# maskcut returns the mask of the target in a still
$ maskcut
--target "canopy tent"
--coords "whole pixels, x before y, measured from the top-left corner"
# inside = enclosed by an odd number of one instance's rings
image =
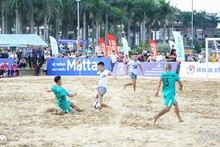
[[[28,44],[32,46],[41,46],[46,47],[48,46],[47,43],[42,40],[38,35],[34,34],[0,34],[0,47],[24,47]]]

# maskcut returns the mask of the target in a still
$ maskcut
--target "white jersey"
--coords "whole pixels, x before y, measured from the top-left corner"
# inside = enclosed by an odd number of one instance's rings
[[[108,70],[104,70],[104,71],[100,73],[100,77],[98,83],[98,87],[104,86],[102,87],[107,87],[108,78],[111,72]]]
[[[119,56],[115,54],[115,56],[113,53],[111,56],[110,54],[110,58],[112,63],[116,63],[117,61],[117,59]]]
[[[130,60],[128,63],[128,64],[130,67],[129,73],[130,72],[131,72],[136,75],[137,75],[137,71],[139,70],[137,70],[140,63],[141,65],[141,63],[138,59],[137,61],[131,60]]]

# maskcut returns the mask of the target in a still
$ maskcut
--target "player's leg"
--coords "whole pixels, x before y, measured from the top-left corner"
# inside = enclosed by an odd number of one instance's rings
[[[174,111],[179,121],[179,122],[183,122],[182,118],[180,117],[178,105],[177,101],[175,101],[174,105],[173,103],[174,107]]]
[[[124,85],[124,89],[128,86],[135,85],[134,84],[133,78],[134,80],[134,78],[132,73],[129,73],[130,79],[131,77],[131,82]],[[133,87],[134,87],[135,86],[133,86]]]
[[[154,116],[154,126],[156,123],[157,119],[166,113],[170,111],[170,107],[167,106],[161,110],[158,114]]]
[[[110,107],[102,102],[103,100],[103,96],[106,92],[108,90],[104,87],[98,87],[97,90],[97,96],[96,97],[97,101],[101,103],[101,107],[98,109],[101,110],[102,108],[103,107]]]
[[[70,102],[70,107],[74,109],[79,112],[81,112],[85,111],[85,109],[81,109],[72,102]]]

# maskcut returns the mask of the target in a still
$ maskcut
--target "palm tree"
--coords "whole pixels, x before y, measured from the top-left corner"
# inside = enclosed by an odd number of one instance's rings
[[[215,34],[214,30],[217,26],[219,22],[220,24],[220,17],[219,17],[216,15],[208,15],[207,18],[208,22],[211,24],[212,28],[212,34],[214,38]]]

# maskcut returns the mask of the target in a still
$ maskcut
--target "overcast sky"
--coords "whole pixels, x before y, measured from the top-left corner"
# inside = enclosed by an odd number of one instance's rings
[[[194,10],[199,11],[203,11],[203,10],[207,12],[205,13],[219,13],[220,11],[220,0],[193,0],[194,6]],[[170,0],[170,4],[171,2],[171,5],[175,6],[180,9],[184,11],[191,11],[192,9],[192,0]],[[166,0],[168,1],[169,1],[169,0]]]

